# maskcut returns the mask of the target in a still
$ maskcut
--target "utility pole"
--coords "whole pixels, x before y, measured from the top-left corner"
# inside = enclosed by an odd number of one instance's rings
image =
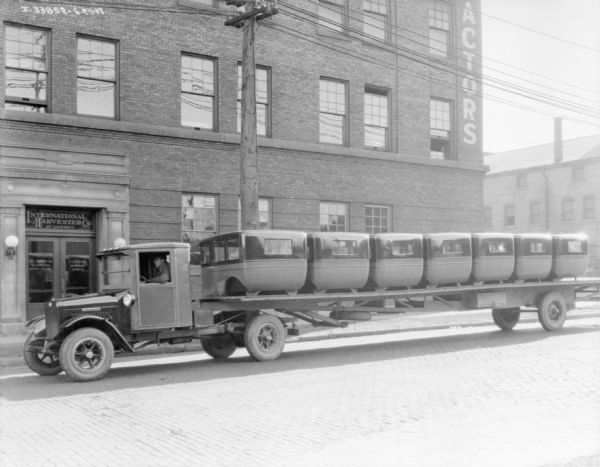
[[[258,188],[259,182],[257,144],[256,86],[255,71],[256,67],[254,49],[255,34],[257,21],[278,13],[275,0],[226,0],[227,5],[234,5],[245,10],[240,15],[226,20],[225,25],[243,29],[242,70],[241,135],[240,150],[240,191],[241,229],[256,229],[258,225]]]

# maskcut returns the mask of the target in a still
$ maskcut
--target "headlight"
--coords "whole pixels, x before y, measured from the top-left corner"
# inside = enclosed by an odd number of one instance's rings
[[[135,299],[131,294],[127,293],[125,293],[122,298],[123,305],[126,307],[130,307],[133,303]]]

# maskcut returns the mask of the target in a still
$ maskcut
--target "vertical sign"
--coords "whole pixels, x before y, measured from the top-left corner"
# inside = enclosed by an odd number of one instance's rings
[[[479,12],[473,8],[472,1],[467,0],[458,11],[459,20],[460,52],[459,57],[460,71],[464,70],[461,81],[462,95],[462,141],[469,145],[477,145],[480,141],[480,116],[481,108],[480,88],[481,82],[479,78],[481,70],[480,65],[480,38],[478,33],[480,29],[478,24]]]

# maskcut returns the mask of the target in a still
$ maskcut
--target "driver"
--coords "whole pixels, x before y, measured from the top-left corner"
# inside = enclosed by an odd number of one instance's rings
[[[148,282],[161,283],[170,282],[170,266],[166,259],[164,255],[156,256],[153,259],[154,268],[152,272],[152,275],[148,281]]]

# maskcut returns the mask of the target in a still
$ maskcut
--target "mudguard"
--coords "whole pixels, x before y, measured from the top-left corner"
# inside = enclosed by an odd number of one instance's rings
[[[44,314],[28,321],[25,325],[25,329],[26,329],[33,333],[35,337],[41,338],[46,336],[46,320]]]
[[[82,325],[89,323],[89,326],[99,329],[107,334],[111,339],[116,348],[119,348],[126,352],[134,352],[133,348],[113,323],[104,318],[91,315],[80,315],[69,319],[61,323],[61,329],[59,333],[56,337],[58,339],[62,339],[71,332],[71,330],[83,327]]]

